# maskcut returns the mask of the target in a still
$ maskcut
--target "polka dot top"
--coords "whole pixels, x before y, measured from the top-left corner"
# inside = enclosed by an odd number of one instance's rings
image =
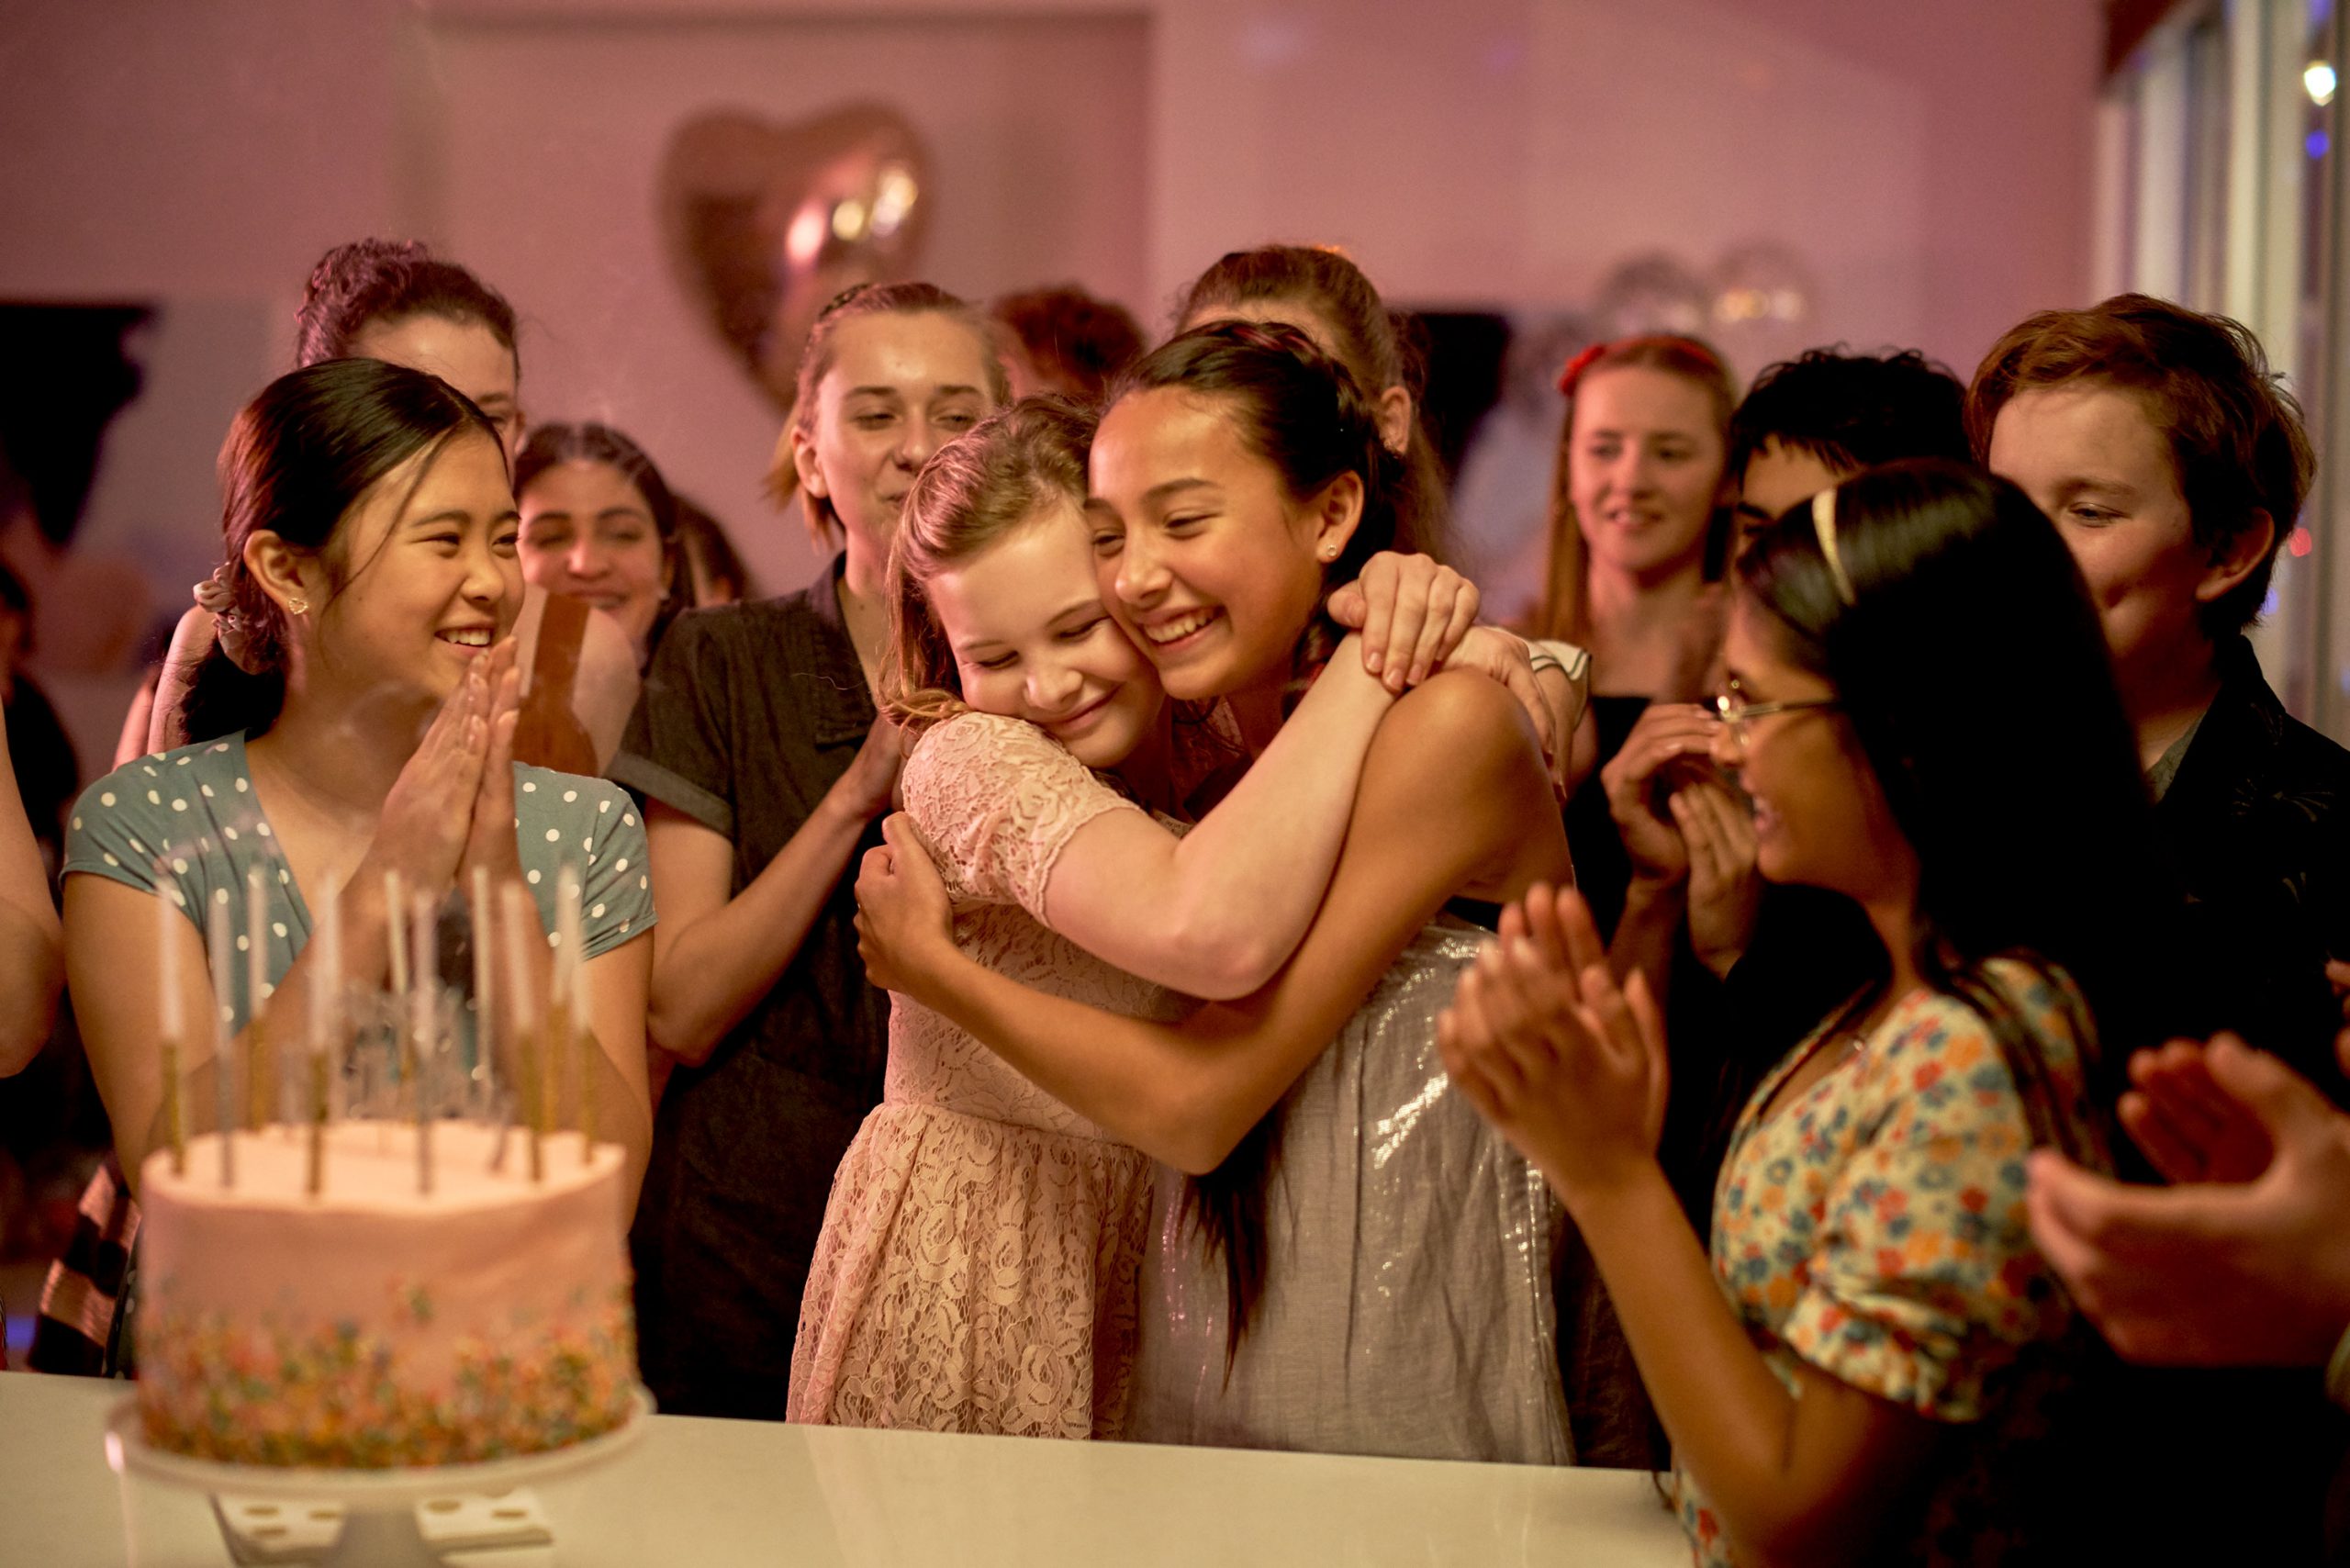
[[[102,876],[147,892],[166,895],[192,913],[210,901],[228,903],[241,951],[246,943],[245,885],[248,869],[259,866],[269,898],[265,991],[275,985],[309,938],[312,916],[252,789],[243,735],[240,734],[136,759],[98,780],[81,796],[70,821],[63,873]],[[514,769],[519,858],[544,928],[553,935],[557,874],[565,862],[580,867],[583,885],[583,947],[588,958],[617,947],[655,924],[644,828],[628,794],[610,782],[517,764]],[[232,1029],[242,1029],[250,1010],[244,962],[233,964]],[[202,938],[205,918],[191,913]]]

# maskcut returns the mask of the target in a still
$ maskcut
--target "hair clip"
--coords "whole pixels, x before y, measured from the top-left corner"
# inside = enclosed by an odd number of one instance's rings
[[[817,313],[817,319],[823,319],[845,307],[864,292],[878,286],[869,279],[853,284],[834,296]]]
[[[1810,510],[1820,549],[1841,601],[1848,607],[1856,603],[1854,588],[1841,557],[1835,521],[1835,488],[1831,487],[1818,493],[1813,498]]]
[[[1596,360],[1612,345],[1603,341],[1590,344],[1568,361],[1559,376],[1557,386],[1561,394],[1572,397],[1581,377]]]

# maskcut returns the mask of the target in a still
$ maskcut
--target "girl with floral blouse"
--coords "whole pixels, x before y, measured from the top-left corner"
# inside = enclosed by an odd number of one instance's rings
[[[1701,1563],[2063,1561],[2065,1518],[2083,1512],[2048,1444],[2070,1435],[2087,1338],[2031,1238],[2024,1208],[2024,1156],[2039,1145],[2103,1166],[2107,1141],[2089,1091],[2100,1047],[2118,1059],[2142,1036],[2143,929],[2165,903],[2133,753],[2086,591],[2053,527],[2013,486],[1952,464],[1894,464],[1853,478],[1758,535],[1736,571],[1716,756],[1751,795],[1762,874],[1842,891],[1865,910],[1883,948],[1880,976],[1832,1014],[1767,1077],[1741,1117],[1715,1195],[1710,1248],[1692,1233],[1654,1157],[1665,1089],[1664,1024],[1639,977],[1617,987],[1581,900],[1538,888],[1511,911],[1439,1026],[1446,1065],[1473,1101],[1539,1167],[1583,1229],[1675,1451],[1675,1500]]]

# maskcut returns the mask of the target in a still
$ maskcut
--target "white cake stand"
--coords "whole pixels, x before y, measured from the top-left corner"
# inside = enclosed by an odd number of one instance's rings
[[[134,1394],[118,1405],[108,1418],[106,1439],[108,1466],[127,1483],[133,1477],[215,1497],[230,1496],[340,1506],[345,1515],[341,1534],[320,1562],[330,1564],[382,1564],[408,1568],[436,1568],[442,1560],[418,1526],[420,1506],[453,1498],[497,1497],[604,1465],[638,1447],[648,1430],[654,1407],[650,1394],[640,1386],[632,1391],[632,1412],[621,1426],[585,1441],[540,1453],[475,1463],[377,1470],[345,1470],[260,1466],[200,1460],[155,1449],[145,1440]]]

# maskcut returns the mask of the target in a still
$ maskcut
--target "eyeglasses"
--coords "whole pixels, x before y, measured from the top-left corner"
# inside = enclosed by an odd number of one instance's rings
[[[1806,699],[1749,703],[1744,700],[1736,681],[1731,681],[1729,690],[1714,698],[1715,712],[1726,727],[1733,743],[1742,747],[1748,743],[1751,724],[1755,721],[1779,714],[1811,710],[1833,710],[1841,707],[1841,700],[1833,698]]]

